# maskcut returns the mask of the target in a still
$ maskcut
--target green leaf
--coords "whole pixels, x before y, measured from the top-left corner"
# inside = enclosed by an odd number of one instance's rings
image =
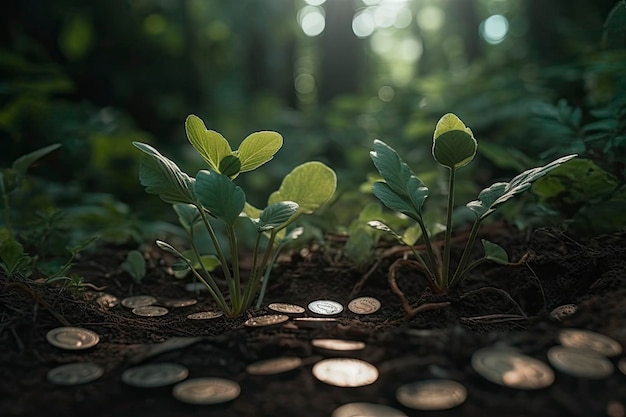
[[[271,131],[259,131],[251,134],[242,142],[238,150],[238,155],[241,161],[241,172],[245,172],[253,170],[272,159],[275,153],[282,147],[283,139],[279,133]]]
[[[178,219],[183,228],[184,228],[189,234],[195,224],[201,221],[201,216],[196,206],[189,204],[174,204],[173,207],[176,212],[178,216]]]
[[[488,241],[484,239],[481,240],[485,253],[484,259],[486,259],[502,265],[506,265],[509,264],[508,254],[506,252],[502,247],[494,243]]]
[[[218,172],[222,173],[222,174],[227,176],[232,179],[236,177],[241,170],[241,162],[239,158],[233,155],[227,155],[221,160],[219,164],[219,168]]]
[[[61,147],[61,144],[52,144],[20,157],[13,162],[12,167],[13,169],[22,175],[24,175],[26,171],[34,162],[55,150]]]
[[[445,167],[457,169],[464,166],[473,160],[477,150],[477,141],[471,135],[464,131],[458,130],[453,130],[443,133],[434,139],[433,143],[432,152],[435,160]]]
[[[146,263],[145,259],[143,255],[140,251],[136,250],[132,250],[128,252],[126,260],[122,263],[121,268],[125,271],[133,278],[134,282],[139,283],[145,277],[146,273]]]
[[[190,267],[188,263],[184,262],[180,261],[182,262],[178,262],[174,263],[171,265],[172,271],[177,272],[189,271],[190,269]]]
[[[195,189],[195,193],[200,202],[211,214],[220,219],[230,226],[234,225],[245,205],[245,193],[240,187],[233,183],[231,179],[226,176],[213,171],[201,170],[196,176]]]
[[[201,255],[200,258],[202,262],[201,266],[200,261],[192,250],[188,250],[183,252],[184,257],[189,260],[189,261],[193,269],[201,270],[203,265],[209,271],[213,271],[216,267],[220,265],[220,262],[216,256],[209,254]]]
[[[181,253],[168,243],[160,240],[156,240],[155,242],[158,247],[162,250],[176,256],[177,257],[188,261],[188,259]]]
[[[392,210],[402,213],[412,218],[421,218],[421,213],[407,196],[396,193],[387,183],[379,182],[373,184],[372,189],[373,194],[387,207]]]
[[[454,113],[448,113],[441,117],[436,126],[433,138],[435,141],[441,135],[450,131],[456,131],[458,130],[463,131],[473,137],[473,133]]]
[[[256,225],[258,231],[261,232],[273,229],[287,222],[297,211],[299,207],[297,203],[290,201],[284,201],[276,203],[270,205],[262,211]]]
[[[271,194],[268,200],[269,205],[282,201],[292,201],[300,205],[297,214],[309,214],[330,200],[334,194],[337,181],[335,172],[323,163],[314,161],[302,164],[295,168],[284,178],[278,191]]]
[[[262,210],[257,208],[246,202],[243,211],[243,213],[252,219],[257,219],[259,218],[262,211]]]
[[[178,203],[193,203],[193,184],[195,180],[180,170],[175,163],[162,155],[152,146],[137,141],[132,144],[147,155],[142,159],[139,176],[141,184],[146,187],[146,192],[157,195],[164,201],[171,204]]]
[[[196,150],[215,172],[220,172],[219,167],[220,162],[228,155],[232,155],[232,150],[227,140],[220,134],[212,130],[207,130],[203,121],[198,117],[194,115],[189,115],[186,120],[185,127],[188,139]]]
[[[402,237],[390,227],[384,223],[379,221],[373,220],[375,221],[370,221],[366,224],[376,230],[382,231],[390,234],[397,240],[401,242],[403,242]]]

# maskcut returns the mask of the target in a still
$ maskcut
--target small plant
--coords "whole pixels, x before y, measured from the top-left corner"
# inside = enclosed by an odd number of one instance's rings
[[[205,284],[213,298],[224,313],[233,316],[241,314],[251,306],[263,282],[263,287],[257,304],[261,303],[271,268],[282,245],[300,234],[296,230],[286,230],[300,215],[312,213],[332,197],[336,188],[336,174],[321,162],[307,162],[295,168],[283,180],[280,189],[270,195],[267,207],[261,210],[247,203],[244,191],[232,181],[241,173],[251,171],[268,162],[282,146],[282,136],[276,132],[266,131],[252,133],[240,145],[238,150],[233,151],[225,138],[218,132],[207,130],[202,120],[191,114],[185,124],[188,140],[209,166],[209,170],[200,170],[194,178],[181,171],[177,165],[148,144],[133,142],[136,147],[146,154],[140,168],[140,180],[148,193],[155,194],[168,203],[173,204],[181,223],[191,238],[193,258],[185,255],[166,242],[157,241],[158,246],[180,258],[182,262],[174,265],[174,269],[190,269],[196,278]],[[222,291],[203,259],[205,259],[193,241],[193,229],[198,224],[203,225],[211,239],[228,288],[227,292]],[[244,287],[239,260],[239,250],[237,228],[241,221],[250,221],[256,229],[256,239],[253,245],[253,257],[252,267]],[[215,221],[221,223],[225,228],[227,243],[219,240],[214,225]],[[225,248],[229,250],[231,263],[226,259]],[[194,263],[199,263],[201,274],[194,267]]]
[[[533,182],[555,168],[576,156],[575,154],[562,157],[544,166],[525,171],[508,182],[498,182],[480,192],[477,199],[465,205],[474,213],[475,219],[464,250],[455,270],[451,270],[451,252],[452,214],[454,207],[454,189],[457,170],[471,162],[475,156],[478,146],[472,132],[456,115],[450,113],[443,116],[437,123],[433,138],[432,154],[435,160],[449,170],[447,214],[442,258],[438,257],[422,216],[422,209],[428,194],[428,189],[391,147],[379,140],[374,141],[374,150],[370,153],[374,164],[384,181],[376,182],[372,188],[373,194],[389,208],[402,213],[412,219],[418,224],[425,242],[426,252],[424,256],[410,246],[420,268],[425,272],[433,289],[437,292],[445,292],[457,285],[474,268],[484,262],[491,261],[501,264],[509,264],[507,252],[498,245],[482,239],[485,256],[470,263],[470,254],[479,230],[481,222],[495,211],[499,205],[530,188]],[[370,226],[389,233],[403,244],[404,239],[381,221],[371,221]]]
[[[140,251],[136,250],[132,250],[128,252],[126,260],[121,264],[121,268],[131,276],[135,284],[140,284],[146,274],[146,263],[145,259],[143,255]]]

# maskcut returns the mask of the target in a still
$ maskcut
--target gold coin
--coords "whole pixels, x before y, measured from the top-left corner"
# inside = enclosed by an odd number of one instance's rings
[[[99,341],[99,337],[97,333],[83,328],[75,327],[61,327],[50,330],[46,335],[46,338],[49,343],[59,348],[69,350],[81,350],[90,348],[96,345]]]
[[[236,398],[240,393],[240,388],[239,384],[231,380],[220,378],[195,378],[179,383],[175,385],[172,392],[174,397],[180,401],[191,404],[202,405],[217,404],[227,402]]]
[[[189,372],[187,368],[181,365],[170,363],[159,363],[134,367],[126,370],[122,375],[122,380],[127,384],[135,387],[146,388],[167,386],[181,381],[187,378]]]
[[[252,375],[271,375],[285,372],[301,367],[302,361],[299,357],[279,357],[270,359],[258,361],[251,364],[246,367],[247,372]]]
[[[360,341],[356,341],[339,339],[312,339],[311,342],[312,346],[322,349],[330,350],[343,351],[348,351],[361,350],[365,348],[365,343]]]
[[[609,376],[613,373],[614,367],[612,363],[604,356],[593,350],[558,346],[554,346],[548,350],[547,355],[548,359],[553,366],[560,371],[576,377],[592,379],[601,379]]]
[[[248,327],[261,327],[270,326],[282,323],[290,319],[287,315],[277,314],[273,315],[265,315],[251,318],[245,321],[244,325]]]
[[[563,329],[559,332],[558,337],[560,344],[567,347],[591,349],[607,357],[612,357],[620,355],[622,352],[622,347],[619,342],[609,337],[592,331],[577,329]]]
[[[319,380],[327,384],[342,387],[357,387],[369,385],[375,382],[378,378],[378,369],[373,365],[365,361],[349,358],[332,358],[322,360],[316,363],[312,369],[313,375]]]
[[[165,307],[153,306],[149,305],[147,306],[143,306],[137,307],[132,310],[132,313],[139,316],[148,317],[155,317],[167,315],[169,311]]]
[[[305,328],[319,328],[334,324],[338,322],[336,318],[315,318],[306,317],[302,318],[294,318],[293,321],[297,326]]]
[[[475,371],[485,378],[497,384],[511,388],[528,390],[545,388],[554,382],[554,374],[551,368],[544,363],[529,356],[520,353],[513,349],[488,347],[478,350],[473,354],[471,362]]]
[[[289,315],[299,315],[304,313],[305,309],[299,305],[284,303],[272,303],[268,305],[268,308],[276,312]]]
[[[352,300],[348,305],[349,310],[356,314],[365,315],[374,313],[380,309],[381,305],[380,301],[375,298],[371,297],[360,297]]]
[[[223,316],[223,313],[218,311],[201,311],[203,312],[198,312],[187,315],[187,318],[193,320],[207,320],[217,318]]]
[[[195,299],[169,299],[171,300],[167,300],[163,301],[163,305],[167,307],[175,308],[179,308],[191,306],[197,304],[197,300]]]
[[[384,405],[362,402],[355,402],[342,405],[334,410],[331,417],[407,417],[407,415],[401,411],[391,407]]]
[[[403,405],[410,408],[420,410],[446,410],[457,406],[463,403],[467,397],[467,390],[463,385],[453,380],[441,379],[434,379],[420,381],[404,385],[398,388],[396,392],[396,399]]]
[[[120,303],[125,307],[133,309],[133,308],[152,305],[158,301],[155,297],[147,295],[139,295],[137,296],[133,296],[125,298]]]
[[[57,385],[76,385],[91,382],[101,377],[104,373],[104,369],[99,365],[93,363],[86,362],[82,363],[73,363],[62,365],[50,370],[47,374],[48,381]]]

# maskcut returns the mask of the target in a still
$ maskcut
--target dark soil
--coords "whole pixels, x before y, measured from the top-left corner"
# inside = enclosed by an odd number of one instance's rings
[[[248,316],[264,314],[267,310],[250,311],[245,317],[197,321],[186,320],[187,314],[215,307],[206,292],[199,295],[197,305],[173,310],[165,317],[139,318],[120,305],[108,311],[95,303],[96,292],[90,288],[80,296],[37,282],[16,282],[0,276],[0,414],[4,416],[210,416],[239,417],[287,416],[328,417],[336,407],[349,402],[363,401],[394,406],[410,416],[623,416],[626,399],[626,376],[616,370],[611,377],[599,380],[580,379],[556,372],[555,384],[542,390],[524,391],[502,387],[480,377],[470,366],[471,353],[483,347],[502,343],[546,362],[546,351],[555,344],[559,328],[577,328],[595,330],[626,344],[626,236],[621,234],[576,240],[557,230],[538,230],[528,236],[501,228],[488,238],[506,247],[513,261],[526,256],[525,264],[504,267],[491,264],[475,271],[454,294],[433,296],[418,272],[407,267],[399,270],[396,279],[413,307],[450,300],[451,306],[427,311],[408,319],[387,282],[388,267],[403,254],[393,248],[380,248],[377,264],[356,294],[352,292],[366,273],[355,270],[341,254],[341,239],[331,236],[324,250],[314,247],[294,253],[276,267],[265,302],[279,301],[304,305],[315,299],[333,299],[346,305],[352,297],[366,295],[378,297],[384,307],[370,316],[358,316],[346,310],[334,326],[308,330],[292,325],[252,329],[242,326]],[[219,376],[237,381],[242,388],[240,397],[223,405],[191,406],[173,399],[170,389],[131,389],[120,380],[122,372],[137,363],[176,362],[190,369],[190,377]],[[168,273],[160,252],[151,248],[149,275],[137,286],[119,266],[126,256],[125,248],[103,248],[97,254],[83,257],[74,270],[89,282],[120,298],[144,293],[163,298],[195,298],[183,288],[189,279],[177,280]],[[343,388],[327,385],[312,377],[311,365],[330,354],[312,349],[310,339],[319,337],[347,338],[367,342],[365,350],[350,355],[377,365],[381,375],[373,385],[357,388]],[[428,413],[407,409],[395,401],[395,389],[406,383],[431,378],[449,378],[460,382],[468,389],[467,401],[455,409]],[[46,373],[59,364],[89,360],[105,367],[105,375],[93,383],[61,388],[46,381]],[[47,344],[45,336],[50,329],[66,325],[85,327],[100,334],[100,344],[86,351],[64,351]],[[282,355],[295,355],[304,359],[304,366],[288,373],[272,376],[250,376],[244,369],[251,362]],[[175,337],[202,337],[188,347],[145,358],[146,346]],[[547,316],[554,307],[572,302],[579,306],[578,313],[560,323]]]

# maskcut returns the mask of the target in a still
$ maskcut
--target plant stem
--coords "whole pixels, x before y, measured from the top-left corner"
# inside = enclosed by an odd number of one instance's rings
[[[266,292],[272,267],[275,263],[280,253],[280,249],[282,245],[279,246],[274,252],[270,263],[265,270],[263,276],[261,288],[259,292],[259,296],[256,304],[256,308],[260,308]]]
[[[227,225],[227,231],[229,242],[234,279],[233,289],[231,291],[231,298],[233,307],[236,312],[241,312],[242,306],[242,299],[240,275],[237,240],[234,227],[233,225]]]
[[[213,277],[205,266],[201,256],[194,241],[194,234],[191,230],[190,235],[191,246],[195,256],[196,256],[202,269],[207,276],[208,280],[201,280],[204,284],[210,287],[211,293],[216,302],[221,305],[227,305],[223,295]]]
[[[458,265],[454,275],[451,280],[449,284],[451,286],[458,280],[460,280],[467,271],[465,271],[466,266],[469,260],[470,255],[476,238],[478,234],[479,227],[481,222],[481,219],[477,217],[473,225],[467,242],[465,247],[460,261]]]
[[[205,285],[213,298],[218,304],[221,310],[228,315],[232,315],[232,309],[228,307],[228,306],[222,296],[221,292],[218,289],[217,293],[212,289],[210,285],[192,266],[193,265],[188,264],[192,272],[197,279]]]
[[[440,286],[440,277],[439,270],[437,266],[437,259],[435,255],[431,240],[428,234],[428,232],[421,218],[416,218],[412,218],[417,222],[421,230],[424,240],[427,252],[428,266],[425,270],[429,272],[436,285]],[[413,252],[416,253],[416,251]]]
[[[200,205],[196,205],[205,226],[209,234],[216,251],[221,264],[222,269],[226,279],[229,284],[229,288],[232,280],[231,274],[228,265],[227,261],[224,255],[216,235],[206,215],[204,208]]]
[[[448,197],[447,215],[446,228],[444,242],[444,247],[441,283],[444,288],[448,288],[450,261],[450,254],[451,250],[450,246],[452,230],[452,213],[454,206],[454,190],[456,169],[454,167],[450,167],[449,187],[448,188],[449,192]]]

